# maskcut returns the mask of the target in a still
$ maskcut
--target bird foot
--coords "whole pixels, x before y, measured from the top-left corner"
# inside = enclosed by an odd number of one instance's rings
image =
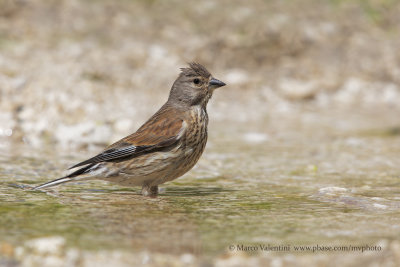
[[[143,186],[141,192],[143,196],[150,197],[157,197],[158,193],[158,186]]]

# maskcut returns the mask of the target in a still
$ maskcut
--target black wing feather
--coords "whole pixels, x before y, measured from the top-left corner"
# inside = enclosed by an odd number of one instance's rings
[[[130,156],[132,156],[135,152],[139,152],[141,150],[145,149],[144,147],[140,147],[127,143],[123,143],[118,147],[117,147],[106,150],[99,154],[89,159],[79,163],[69,168],[70,169],[89,164],[93,164],[103,162],[112,161],[117,159],[124,158]]]
[[[108,149],[97,155],[89,159],[79,163],[69,168],[70,169],[90,164],[94,164],[102,162],[117,162],[132,158],[140,155],[144,152],[153,152],[175,144],[178,140],[175,135],[174,137],[168,139],[155,145],[146,145],[136,146],[129,143],[122,143],[116,147]]]

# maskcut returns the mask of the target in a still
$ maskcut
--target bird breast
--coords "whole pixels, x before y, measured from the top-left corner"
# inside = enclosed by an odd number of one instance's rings
[[[179,167],[177,169],[177,176],[182,175],[188,171],[196,164],[204,150],[207,140],[207,134],[208,116],[206,111],[200,107],[195,107],[190,110],[188,118],[186,121],[187,125],[187,129],[185,133],[185,138],[183,138],[181,145],[184,151],[182,160]]]
[[[189,118],[187,122],[188,126],[186,133],[186,145],[191,148],[195,149],[201,147],[202,143],[206,143],[207,139],[207,135],[208,117],[206,110],[199,106],[195,106],[190,110],[190,114]]]

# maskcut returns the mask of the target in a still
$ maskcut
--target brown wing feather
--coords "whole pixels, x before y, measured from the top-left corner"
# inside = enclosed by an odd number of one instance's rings
[[[107,149],[117,146],[121,143],[129,143],[136,146],[149,145],[155,145],[171,138],[171,137],[179,135],[182,129],[183,125],[183,120],[176,110],[169,106],[165,105],[156,113],[134,133],[128,136],[109,146]]]
[[[70,167],[73,168],[89,164],[104,162],[118,162],[130,159],[148,152],[158,151],[174,144],[181,138],[183,133],[185,130],[184,120],[179,117],[174,109],[167,106],[164,106],[155,114],[142,126],[138,130],[138,131],[120,140],[106,148],[103,152],[89,159]]]

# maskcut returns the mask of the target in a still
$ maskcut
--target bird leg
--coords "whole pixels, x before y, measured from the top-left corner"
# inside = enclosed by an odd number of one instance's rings
[[[156,186],[143,185],[142,187],[142,191],[141,192],[143,196],[153,197],[157,197],[158,193],[158,188],[157,184]]]

